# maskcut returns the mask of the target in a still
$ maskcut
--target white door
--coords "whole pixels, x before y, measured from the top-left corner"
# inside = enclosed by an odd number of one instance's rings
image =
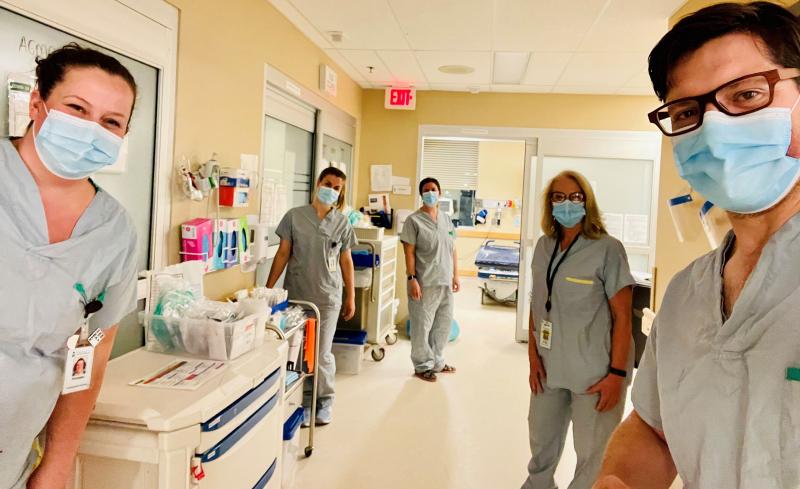
[[[538,228],[540,220],[540,214],[538,194],[536,190],[537,175],[541,176],[541,169],[538,163],[538,139],[526,137],[524,182],[523,189],[523,202],[522,206],[523,214],[520,245],[520,262],[517,304],[517,320],[515,337],[516,341],[528,341],[528,319],[530,312],[530,300],[532,288],[532,281],[531,266],[534,248],[539,234]]]

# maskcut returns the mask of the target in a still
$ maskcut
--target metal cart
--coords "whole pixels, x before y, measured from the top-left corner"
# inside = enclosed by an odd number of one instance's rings
[[[315,429],[316,409],[318,390],[318,377],[316,374],[316,370],[319,363],[319,352],[320,322],[321,316],[318,307],[314,304],[310,302],[297,300],[289,300],[288,304],[301,306],[308,313],[313,313],[315,321],[315,338],[314,345],[315,353],[314,370],[310,372],[303,371],[301,365],[301,375],[284,393],[284,399],[289,398],[298,389],[302,389],[306,379],[310,378],[312,381],[311,422],[309,428],[309,433],[308,444],[305,449],[305,456],[309,457],[313,454]],[[285,332],[278,327],[272,325],[268,326],[269,330],[274,332],[281,340],[287,340],[299,331],[305,329],[305,322],[301,325],[293,327]]]

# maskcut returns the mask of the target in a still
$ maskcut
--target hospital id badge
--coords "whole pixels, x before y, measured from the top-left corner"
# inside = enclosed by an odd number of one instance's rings
[[[336,272],[337,268],[337,255],[333,253],[329,253],[327,257],[327,267],[329,272]]]
[[[540,347],[550,350],[551,346],[553,330],[553,324],[549,321],[543,320],[541,324],[540,333]]]
[[[77,346],[79,339],[79,335],[74,335],[67,341],[67,352],[64,370],[64,380],[62,390],[62,394],[69,394],[86,390],[90,388],[91,382],[94,348],[91,344],[83,346]]]

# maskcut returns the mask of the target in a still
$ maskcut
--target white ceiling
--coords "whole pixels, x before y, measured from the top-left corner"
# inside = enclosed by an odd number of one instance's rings
[[[684,4],[684,0],[268,0],[331,57],[348,75],[364,88],[383,88],[390,85],[414,86],[421,90],[480,91],[538,93],[567,93],[653,95],[647,71],[647,54],[667,29],[668,17]],[[529,61],[519,84],[493,84],[494,55],[497,51],[530,53]],[[471,74],[445,74],[437,69],[444,65],[466,65],[475,69]],[[330,31],[342,31],[342,42],[332,42]]]

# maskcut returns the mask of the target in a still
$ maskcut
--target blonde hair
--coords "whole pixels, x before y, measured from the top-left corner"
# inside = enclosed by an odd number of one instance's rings
[[[550,198],[555,182],[561,178],[571,178],[580,188],[585,197],[585,207],[586,215],[582,222],[582,230],[581,234],[588,239],[598,239],[607,234],[597,202],[594,192],[588,181],[583,175],[576,171],[566,170],[557,175],[549,181],[542,196],[542,203],[543,213],[541,225],[543,233],[550,237],[557,238],[561,231],[562,226],[553,218],[553,205]]]

